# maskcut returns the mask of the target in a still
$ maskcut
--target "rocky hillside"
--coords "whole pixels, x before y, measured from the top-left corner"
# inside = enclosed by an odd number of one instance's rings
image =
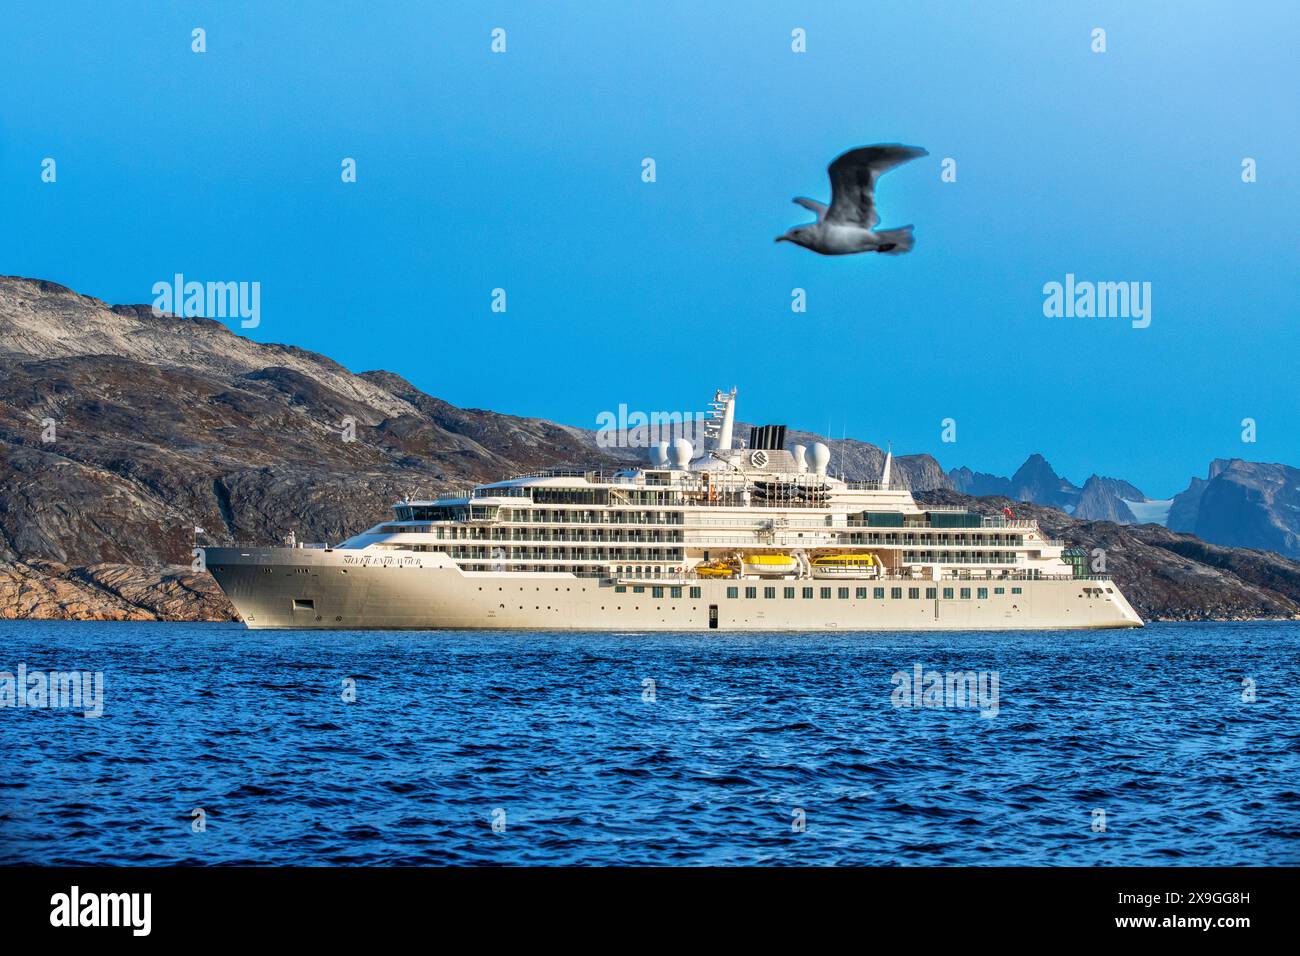
[[[997,514],[1010,507],[1018,517],[1035,519],[1049,534],[1092,552],[1099,549],[1104,553],[1105,570],[1119,581],[1133,606],[1146,620],[1227,620],[1300,617],[1300,563],[1267,551],[1223,547],[1152,524],[1127,526],[1107,521],[1083,521],[1056,509],[1001,497],[976,498],[951,491],[939,490],[918,494],[918,500],[933,504],[959,504],[987,514]]]
[[[38,559],[0,564],[0,619],[226,621],[236,621],[239,617],[209,574],[196,574],[183,565],[146,568],[127,565],[107,564],[73,568],[57,562]]]
[[[392,373],[353,374],[325,357],[287,346],[253,344],[214,320],[154,317],[147,307],[113,307],[47,282],[7,278],[0,283],[0,561],[39,556],[72,565],[189,563],[195,525],[205,528],[207,543],[274,542],[294,528],[302,541],[336,541],[371,524],[406,494],[429,495],[522,470],[593,458],[584,434],[550,422],[455,408],[423,393]]]

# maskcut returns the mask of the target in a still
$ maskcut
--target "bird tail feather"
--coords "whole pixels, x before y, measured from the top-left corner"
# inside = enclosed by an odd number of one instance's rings
[[[881,242],[878,251],[883,254],[894,255],[900,255],[911,251],[914,245],[913,230],[913,224],[895,229],[876,232]]]

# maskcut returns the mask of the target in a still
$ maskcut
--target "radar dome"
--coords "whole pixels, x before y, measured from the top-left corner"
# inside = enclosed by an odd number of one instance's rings
[[[663,468],[667,466],[669,458],[669,445],[668,441],[660,441],[650,447],[649,454],[650,460],[652,467],[659,468]]]
[[[671,447],[672,459],[676,468],[681,469],[686,469],[693,455],[693,447],[691,442],[687,439],[683,437],[678,437],[673,439]]]
[[[812,447],[812,461],[813,471],[819,475],[825,475],[830,461],[830,450],[826,444],[817,441]]]

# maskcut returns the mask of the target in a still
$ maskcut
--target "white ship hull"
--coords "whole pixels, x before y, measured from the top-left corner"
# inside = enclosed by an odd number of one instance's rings
[[[333,629],[488,629],[626,631],[832,631],[1098,629],[1142,626],[1142,620],[1110,581],[1082,579],[924,579],[838,580],[796,578],[686,579],[621,583],[565,573],[465,572],[443,554],[391,551],[379,556],[344,550],[270,548],[206,548],[206,564],[250,628]]]

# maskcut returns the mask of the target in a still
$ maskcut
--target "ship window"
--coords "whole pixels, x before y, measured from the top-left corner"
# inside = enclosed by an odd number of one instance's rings
[[[682,598],[682,589],[679,585],[670,589],[670,596],[673,598]]]
[[[694,586],[690,588],[689,596],[693,599],[696,599],[702,597],[701,588]]]
[[[954,589],[946,586],[943,590],[943,598],[946,600],[951,600],[954,595]]]
[[[664,590],[662,586],[656,586],[652,588],[652,597],[657,598],[662,598],[664,594]]]
[[[1011,592],[1013,594],[1022,594],[1022,588],[1018,587],[1012,587]]]
[[[960,588],[960,599],[969,599],[971,595],[971,588]]]
[[[977,589],[977,599],[988,599],[988,588],[982,587]]]
[[[926,599],[935,599],[937,595],[937,588],[926,588],[926,592],[925,595]]]
[[[745,597],[748,599],[752,599],[757,597],[757,591],[756,587],[745,587]]]
[[[633,594],[643,594],[645,591],[645,586],[633,586]]]
[[[908,593],[908,599],[919,599],[920,595],[920,588],[909,588]]]
[[[895,587],[891,589],[890,597],[893,599],[902,599],[902,587]]]
[[[627,589],[625,585],[618,585],[614,588],[616,593],[626,593]]]
[[[802,599],[810,599],[813,597],[814,589],[811,587],[804,587],[802,590]]]
[[[727,588],[726,594],[727,598],[733,599],[738,597],[738,588],[733,586]]]
[[[994,587],[994,594],[997,595],[1005,594],[1005,588],[1001,587]]]
[[[764,587],[764,599],[774,599],[776,595],[776,591],[775,587]]]
[[[314,610],[314,599],[293,599],[293,610],[297,611],[302,610]]]
[[[876,599],[884,599],[885,595],[885,589],[882,587],[876,587],[873,591],[873,597]]]
[[[860,587],[856,589],[856,599],[866,599],[868,596],[868,589],[864,587]]]
[[[785,587],[783,590],[783,597],[786,599],[793,599],[795,596],[795,587]]]
[[[833,590],[829,587],[822,587],[820,590],[820,597],[823,599],[830,599]]]
[[[849,599],[849,588],[845,587],[838,588],[838,599]]]

